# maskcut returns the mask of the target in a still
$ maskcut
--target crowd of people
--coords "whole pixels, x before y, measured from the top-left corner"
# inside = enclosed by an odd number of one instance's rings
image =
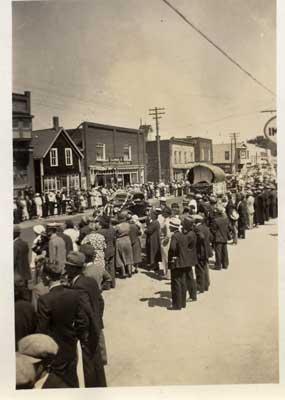
[[[187,195],[190,191],[190,186],[188,181],[174,181],[169,184],[160,183],[160,184],[149,182],[145,184],[128,184],[123,187],[121,184],[111,184],[106,187],[100,186],[94,186],[89,190],[72,190],[68,191],[65,187],[59,190],[47,190],[41,193],[35,193],[31,187],[19,190],[14,198],[13,209],[14,207],[14,224],[18,224],[24,221],[52,217],[59,215],[69,215],[83,212],[88,209],[98,208],[107,204],[118,189],[123,189],[127,192],[133,193],[139,191],[143,193],[146,199],[159,198],[165,196],[171,196],[178,197],[183,195]]]
[[[246,231],[262,226],[271,218],[277,218],[277,186],[274,181],[266,180],[261,182],[248,181],[240,191],[215,195],[187,192],[182,199],[182,204],[175,198],[170,205],[162,190],[159,197],[159,204],[147,208],[146,220],[144,224],[127,210],[122,210],[112,218],[102,212],[104,204],[96,205],[92,217],[83,216],[77,226],[71,218],[63,222],[52,222],[33,225],[34,238],[31,250],[31,259],[29,245],[21,237],[21,229],[18,224],[14,225],[15,334],[17,358],[17,388],[39,388],[80,387],[77,371],[80,350],[82,362],[85,387],[107,387],[105,368],[108,362],[104,330],[104,290],[115,290],[117,279],[130,279],[142,268],[152,271],[162,280],[166,279],[171,281],[172,306],[168,310],[182,310],[189,302],[197,300],[198,295],[210,289],[209,259],[214,258],[213,270],[227,269],[229,265],[228,246],[246,238]]]

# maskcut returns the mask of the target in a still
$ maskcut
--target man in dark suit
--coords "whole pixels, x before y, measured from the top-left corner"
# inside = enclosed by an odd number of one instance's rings
[[[217,208],[216,212],[216,216],[214,220],[211,228],[214,236],[215,250],[215,255],[216,259],[215,262],[215,268],[213,269],[219,270],[222,268],[227,269],[229,265],[229,260],[228,255],[227,244],[230,228],[229,222],[226,214],[224,214],[222,209]]]
[[[83,366],[85,383],[86,387],[107,387],[105,372],[100,350],[99,340],[103,327],[103,320],[104,302],[97,283],[95,279],[83,275],[83,268],[85,264],[85,256],[80,252],[76,252],[72,251],[67,257],[65,269],[72,288],[79,293],[82,307],[88,318],[88,339],[82,347]]]
[[[245,199],[243,194],[241,193],[240,192],[237,196],[237,211],[239,215],[238,224],[238,238],[245,239],[245,233],[247,225],[247,207],[245,202],[244,201]]]
[[[145,230],[146,238],[146,247],[147,265],[154,269],[155,271],[159,271],[159,262],[161,262],[161,253],[160,230],[160,225],[158,219],[158,212],[152,210],[150,214],[150,219],[147,225]]]
[[[18,225],[14,225],[14,230],[14,274],[20,276],[23,281],[24,281],[26,286],[28,285],[28,281],[31,280],[31,272],[29,262],[29,247],[27,243],[20,237],[21,233],[21,229]]]
[[[88,319],[81,306],[79,293],[77,291],[67,288],[62,285],[60,280],[62,271],[60,265],[50,264],[43,268],[42,275],[42,279],[45,285],[49,286],[49,293],[45,294],[38,299],[38,319],[37,332],[51,336],[59,346],[58,352],[51,366],[50,372],[49,376],[44,385],[45,388],[69,387],[79,387],[79,383],[77,375],[77,340],[80,340],[83,346],[86,342],[88,337]]]
[[[186,307],[186,278],[185,276],[186,268],[190,266],[188,265],[187,248],[187,239],[185,234],[179,231],[180,225],[180,219],[173,217],[170,220],[170,225],[172,228],[173,234],[171,238],[169,250],[168,255],[168,262],[169,268],[171,272],[171,283],[172,305],[169,309],[174,310],[180,310]]]
[[[210,283],[208,260],[213,254],[212,249],[210,244],[211,242],[211,234],[209,229],[205,223],[205,218],[201,215],[194,215],[193,217],[195,225],[194,229],[197,236],[197,263],[195,267],[196,274],[197,280],[197,288],[201,294],[205,291],[208,291]]]
[[[18,347],[18,341],[22,338],[28,335],[35,333],[37,320],[35,311],[33,306],[27,298],[27,293],[28,289],[26,288],[24,283],[19,276],[16,276],[14,282],[15,318],[15,337],[16,351]]]

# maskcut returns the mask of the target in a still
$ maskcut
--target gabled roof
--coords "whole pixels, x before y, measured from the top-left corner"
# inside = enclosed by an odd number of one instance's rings
[[[64,134],[66,138],[74,149],[82,159],[83,155],[77,146],[66,131],[61,127],[57,130],[53,129],[48,129],[33,131],[32,134],[33,158],[38,159],[44,158],[47,154],[60,134]]]

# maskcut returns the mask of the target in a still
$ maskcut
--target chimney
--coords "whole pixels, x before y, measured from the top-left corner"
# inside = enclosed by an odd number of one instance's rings
[[[59,127],[59,118],[58,116],[54,116],[53,119],[53,129],[57,131],[58,131]]]

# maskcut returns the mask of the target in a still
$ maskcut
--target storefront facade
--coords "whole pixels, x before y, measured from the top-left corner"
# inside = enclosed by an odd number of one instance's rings
[[[145,161],[146,157],[145,138],[145,132],[141,130],[87,122],[83,122],[77,129],[71,130],[67,130],[71,137],[84,155],[84,159],[83,168],[86,179],[87,187],[98,186],[108,186],[114,184],[119,184],[124,187],[127,185],[138,183],[144,183],[145,179]]]

